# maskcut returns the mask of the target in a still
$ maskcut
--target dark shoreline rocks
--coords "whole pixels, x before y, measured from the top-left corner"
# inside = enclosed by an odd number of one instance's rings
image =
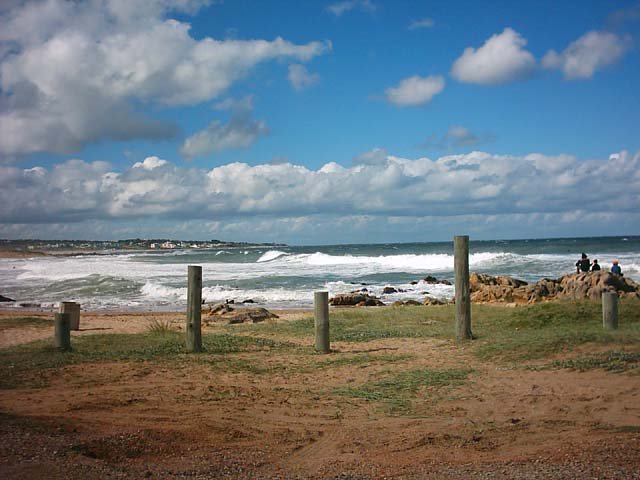
[[[603,292],[616,293],[619,297],[640,298],[640,285],[628,278],[603,271],[589,272],[568,274],[558,279],[544,278],[535,283],[530,285],[523,281],[506,276],[495,276],[474,273],[470,273],[470,283],[471,301],[475,303],[534,303],[543,301],[588,299],[599,300]]]
[[[11,299],[11,298],[0,295],[0,302],[15,302],[15,300]]]
[[[329,300],[329,304],[333,306],[384,306],[385,304],[376,297],[364,293],[352,292],[353,293],[341,294],[337,294]]]

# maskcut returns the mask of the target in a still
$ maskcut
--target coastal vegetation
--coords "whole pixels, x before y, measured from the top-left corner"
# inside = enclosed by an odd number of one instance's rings
[[[444,461],[454,470],[466,468],[450,452],[462,452],[476,468],[511,472],[510,479],[540,463],[556,466],[555,453],[560,450],[579,459],[580,468],[601,469],[604,462],[620,479],[636,468],[633,447],[638,428],[633,411],[640,374],[640,300],[621,298],[618,330],[603,330],[601,303],[592,300],[564,301],[517,306],[472,304],[473,341],[454,342],[454,305],[331,309],[331,354],[320,354],[313,348],[314,321],[310,312],[300,312],[258,323],[206,325],[202,335],[203,353],[186,353],[184,314],[129,314],[114,320],[107,315],[86,319],[86,329],[72,336],[72,352],[60,352],[42,332],[53,327],[51,319],[3,314],[0,329],[4,337],[35,332],[41,340],[0,348],[0,431],[6,440],[0,450],[16,472],[24,468],[22,457],[88,478],[102,478],[126,472],[125,478],[193,476],[206,479],[210,471],[233,471],[229,478],[279,478],[280,472],[299,469],[303,478],[334,478],[347,471],[359,478],[372,478],[366,464],[392,468],[408,454],[404,472],[420,471],[410,458],[432,459],[438,466]],[[136,333],[104,333],[101,323],[112,325],[138,322]],[[559,463],[560,478],[574,478],[574,467]],[[619,461],[600,449],[604,443],[623,453]],[[353,464],[347,454],[338,466],[331,461],[344,451],[357,453]],[[314,476],[319,461],[329,473]],[[511,443],[522,463],[512,463]],[[186,460],[195,462],[190,470],[179,470]]]

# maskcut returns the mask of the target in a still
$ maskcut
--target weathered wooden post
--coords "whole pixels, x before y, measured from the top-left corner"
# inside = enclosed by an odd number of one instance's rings
[[[323,353],[330,353],[329,326],[329,315],[328,292],[324,291],[314,292],[314,305],[315,327],[315,349]]]
[[[617,293],[613,292],[603,292],[602,295],[603,328],[606,330],[614,330],[618,328],[618,298]]]
[[[80,314],[80,304],[75,302],[60,302],[59,311],[61,313],[68,313],[70,317],[70,330],[79,330]]]
[[[70,330],[70,313],[55,313],[54,320],[54,346],[64,351],[71,351]]]
[[[186,341],[186,346],[188,351],[193,352],[202,352],[201,325],[202,281],[202,267],[198,266],[188,265],[188,272],[187,310]]]
[[[456,341],[462,341],[472,339],[471,322],[469,271],[469,235],[454,236],[454,264],[455,286],[455,295]]]

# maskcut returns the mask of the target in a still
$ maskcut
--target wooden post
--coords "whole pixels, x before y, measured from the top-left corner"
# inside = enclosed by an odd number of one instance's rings
[[[64,351],[71,351],[70,330],[70,313],[55,313],[54,320],[54,346]]]
[[[315,326],[315,349],[323,353],[330,353],[329,326],[329,315],[328,292],[324,291],[314,292],[314,304]]]
[[[454,264],[455,286],[455,295],[456,341],[461,341],[473,339],[471,328],[470,289],[469,280],[469,236],[465,235],[463,236],[454,236]]]
[[[68,313],[70,316],[70,330],[79,331],[80,313],[80,304],[73,302],[60,302],[59,311],[61,313]]]
[[[202,352],[201,325],[201,315],[202,283],[202,267],[190,265],[188,269],[187,315],[186,336],[186,346],[188,351],[193,352]]]
[[[608,330],[614,330],[618,328],[618,298],[617,293],[613,292],[602,292],[603,329]]]

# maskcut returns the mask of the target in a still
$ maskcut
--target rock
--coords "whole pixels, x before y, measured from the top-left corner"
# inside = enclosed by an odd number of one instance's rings
[[[435,277],[429,275],[422,279],[424,280],[422,281],[428,284],[437,284],[448,285],[452,285],[450,281],[444,280],[439,280]]]
[[[207,318],[207,322],[225,322],[229,324],[248,323],[255,323],[262,322],[269,319],[280,317],[264,308],[259,307],[251,308],[242,308],[234,309],[226,305],[222,304],[215,307],[223,307],[221,308],[217,308],[215,314],[213,307],[211,312]]]
[[[41,304],[39,303],[32,303],[27,302],[23,303],[20,303],[19,306],[25,308],[41,308]]]
[[[532,303],[560,299],[600,299],[603,292],[614,292],[621,296],[636,297],[640,298],[640,286],[630,279],[602,271],[584,272],[566,275],[557,280],[545,278],[532,285],[520,280],[505,276],[495,277],[486,274],[470,273],[470,280],[471,302],[499,302]]]
[[[411,285],[416,285],[420,282],[415,281],[411,281],[410,284]]]
[[[423,301],[423,305],[429,306],[432,305],[444,305],[446,302],[443,301],[433,297],[426,297]]]
[[[0,295],[0,302],[15,302],[15,300],[11,299],[11,298]]]
[[[356,293],[342,294],[338,294],[329,300],[330,305],[337,306],[383,306],[384,304],[378,298],[371,296],[367,294],[355,292]]]
[[[402,300],[395,301],[392,305],[393,307],[414,306],[418,306],[422,305],[421,303],[415,300],[409,299],[410,300],[400,301]]]
[[[393,287],[387,286],[383,288],[382,294],[389,294],[398,293],[398,290]]]
[[[257,303],[252,299],[245,299],[247,300],[244,300],[240,303],[246,304],[250,304]]]

